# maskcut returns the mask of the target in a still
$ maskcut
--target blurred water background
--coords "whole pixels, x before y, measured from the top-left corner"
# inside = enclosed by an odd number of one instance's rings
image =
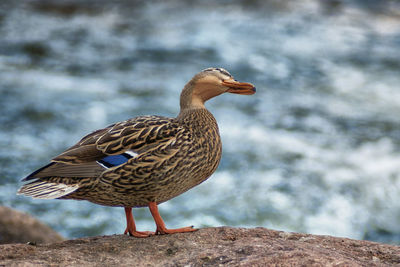
[[[192,225],[199,227],[226,225],[240,227],[260,226],[280,230],[332,235],[400,244],[400,5],[398,1],[314,0],[286,1],[182,1],[23,1],[1,0],[0,8],[0,204],[27,212],[39,218],[68,238],[105,234],[122,233],[125,228],[124,209],[105,207],[81,201],[37,200],[15,195],[21,179],[76,142],[88,132],[131,117],[147,114],[174,116],[179,112],[179,91],[196,72],[211,66],[227,68],[238,80],[255,83],[258,93],[252,96],[224,95],[206,103],[218,121],[224,146],[222,161],[216,173],[206,182],[186,193],[160,206],[160,211],[169,227]],[[134,209],[139,230],[154,230],[154,223],[147,209]]]

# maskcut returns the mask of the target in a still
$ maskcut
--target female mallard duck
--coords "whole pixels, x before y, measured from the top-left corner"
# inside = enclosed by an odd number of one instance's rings
[[[86,135],[75,145],[51,160],[51,163],[30,174],[23,181],[34,180],[19,189],[18,194],[44,199],[68,199],[87,200],[100,205],[125,207],[127,226],[125,233],[137,237],[146,237],[153,234],[165,234],[196,231],[191,226],[177,229],[167,229],[158,211],[157,205],[181,194],[204,181],[215,171],[220,161],[222,148],[217,123],[214,117],[204,106],[205,101],[226,92],[247,95],[255,94],[256,88],[251,84],[236,81],[226,70],[219,68],[208,68],[197,74],[185,85],[180,97],[180,114],[175,118],[156,116],[141,116],[114,124]],[[155,233],[136,231],[131,208],[148,206],[157,226]]]

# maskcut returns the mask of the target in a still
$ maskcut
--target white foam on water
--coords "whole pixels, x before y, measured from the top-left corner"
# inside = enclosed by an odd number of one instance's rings
[[[400,207],[398,166],[400,166],[400,156],[391,140],[383,139],[367,143],[355,149],[344,142],[334,147],[326,147],[317,141],[302,136],[295,132],[272,129],[267,130],[263,127],[253,125],[246,128],[246,140],[247,148],[243,148],[241,140],[243,135],[243,129],[241,125],[227,124],[222,132],[228,143],[230,153],[241,150],[251,149],[256,156],[267,161],[274,158],[292,154],[301,155],[291,167],[295,173],[290,176],[277,169],[270,171],[252,171],[243,187],[241,194],[252,194],[252,198],[258,201],[265,201],[279,211],[289,211],[299,209],[296,213],[307,214],[299,217],[304,221],[303,231],[318,234],[330,234],[361,239],[366,230],[362,227],[373,221],[382,223],[385,218],[392,218],[386,226],[395,232],[400,230],[399,224],[393,223],[399,216]],[[274,191],[274,185],[287,182],[299,191],[295,197]],[[322,185],[313,185],[308,182],[308,174],[317,174]],[[316,212],[309,213],[308,203],[315,202],[314,197],[319,197]],[[248,191],[255,186],[260,188],[256,191]],[[290,229],[290,222],[281,223]],[[268,226],[268,218],[264,221]],[[295,219],[297,214],[290,218]]]
[[[308,216],[305,220],[307,231],[314,234],[325,235],[330,235],[353,238],[360,239],[363,233],[363,229],[358,228],[366,221],[368,216],[367,212],[360,212],[360,210],[354,209],[354,203],[348,199],[340,195],[335,195],[322,204],[323,207],[321,212],[317,214]]]

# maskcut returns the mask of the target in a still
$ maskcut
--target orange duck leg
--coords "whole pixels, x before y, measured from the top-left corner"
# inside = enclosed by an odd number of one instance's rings
[[[177,233],[192,232],[198,230],[193,228],[193,226],[175,229],[167,229],[163,220],[160,215],[158,210],[157,203],[155,202],[150,202],[148,206],[156,224],[157,228],[155,234],[170,234]]]
[[[145,232],[136,231],[136,227],[133,216],[131,207],[125,207],[125,211],[127,223],[127,227],[124,233],[124,234],[128,234],[135,237],[139,237],[141,238],[148,237],[155,234],[154,232],[145,231]]]

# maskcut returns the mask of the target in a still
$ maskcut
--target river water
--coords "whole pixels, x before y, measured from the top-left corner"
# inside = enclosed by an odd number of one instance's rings
[[[122,233],[125,228],[124,209],[100,206],[82,201],[35,200],[15,194],[21,179],[73,144],[88,132],[131,117],[147,114],[174,116],[179,112],[179,91],[194,74],[207,67],[224,67],[239,80],[255,83],[258,91],[254,96],[224,95],[207,102],[207,106],[219,123],[223,144],[223,158],[217,171],[208,181],[159,207],[168,227],[194,225],[198,227],[229,225],[239,227],[260,226],[280,230],[339,236],[400,244],[400,4],[395,1],[219,1],[119,1],[16,1],[2,0],[0,6],[0,203],[36,216],[69,238],[94,235]],[[148,210],[143,208],[133,210],[140,230],[154,230],[154,224]]]

